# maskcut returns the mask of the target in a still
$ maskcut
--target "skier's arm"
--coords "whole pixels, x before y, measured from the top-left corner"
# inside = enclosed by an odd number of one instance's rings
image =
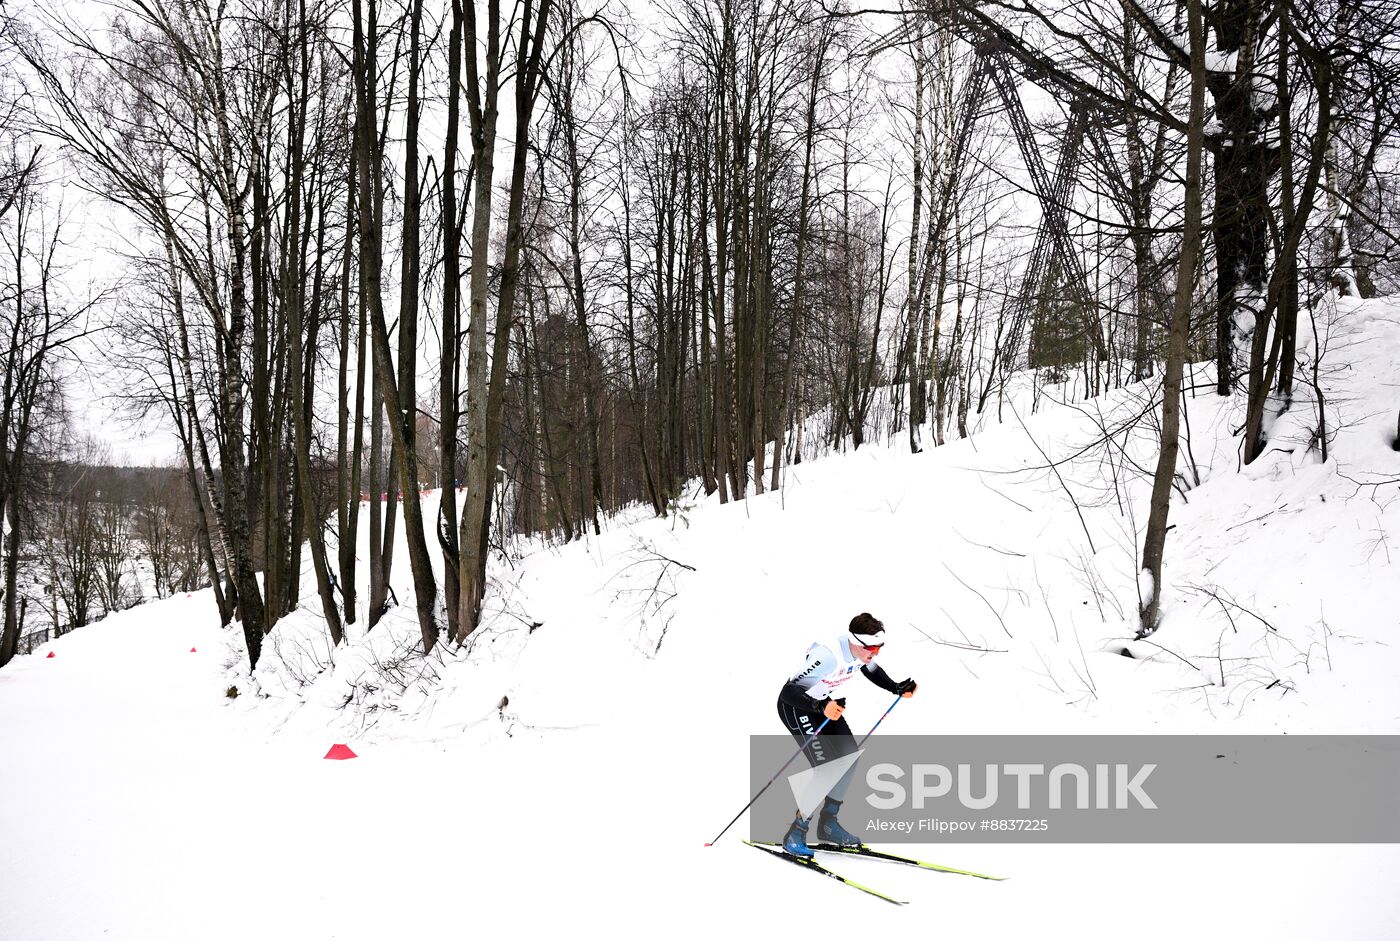
[[[917,686],[912,679],[907,679],[901,682],[896,682],[878,665],[872,663],[862,666],[862,671],[868,680],[888,692],[904,695],[913,693]]]
[[[897,683],[880,667],[872,662],[861,667],[862,672],[869,681],[888,692],[893,693],[897,691]]]

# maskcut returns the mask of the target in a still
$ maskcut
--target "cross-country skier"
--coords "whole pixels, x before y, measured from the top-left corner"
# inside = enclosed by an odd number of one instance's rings
[[[813,767],[837,759],[856,751],[856,742],[844,717],[845,699],[833,696],[858,668],[870,682],[889,692],[911,698],[918,686],[911,678],[896,683],[873,661],[885,642],[883,623],[867,612],[853,617],[846,634],[830,644],[814,643],[807,649],[804,667],[784,684],[776,704],[781,720],[800,745],[820,726],[824,716],[828,720],[820,735],[803,750]],[[825,798],[818,820],[817,836],[821,842],[856,846],[862,842],[839,823],[836,817],[856,769],[853,763]],[[808,859],[815,855],[805,842],[810,823],[799,811],[783,840],[784,851]]]

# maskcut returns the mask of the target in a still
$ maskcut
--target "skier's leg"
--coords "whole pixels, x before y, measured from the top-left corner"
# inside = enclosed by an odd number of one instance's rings
[[[851,765],[829,792],[829,797],[837,801],[843,801],[851,783],[855,776],[859,762],[852,762]]]
[[[844,724],[844,719],[827,723],[821,736],[808,742],[821,724],[821,718],[797,709],[779,699],[777,706],[779,718],[797,743],[803,747],[804,754],[811,765],[815,766],[829,760],[829,755],[824,741],[829,731],[839,723]]]
[[[858,762],[853,762],[827,795],[817,821],[817,838],[824,842],[842,845],[859,845],[862,841],[843,827],[837,819],[837,815],[850,785],[856,774]],[[843,718],[835,735],[830,739],[827,750],[831,760],[842,758],[857,750],[857,743]]]
[[[796,709],[780,699],[777,704],[778,714],[785,727],[803,749],[804,754],[809,762],[814,767],[830,759],[829,747],[818,738],[811,738],[818,726],[811,715]],[[799,808],[782,841],[783,849],[790,854],[804,858],[812,858],[815,853],[806,845],[806,836],[809,826],[809,819],[803,816]],[[827,723],[827,729],[836,723]],[[844,726],[844,720],[837,721]]]
[[[779,700],[778,705],[779,716],[799,745],[806,743],[804,753],[813,767],[845,757],[857,749],[856,740],[844,717],[827,722],[820,735],[808,742],[818,725],[810,714],[804,713]],[[835,818],[856,771],[856,764],[852,763],[826,797],[818,822],[818,836],[822,841],[846,845],[858,845],[861,841],[843,828]],[[802,816],[800,808],[783,841],[784,849],[797,856],[809,857],[813,855],[806,842],[810,821]]]

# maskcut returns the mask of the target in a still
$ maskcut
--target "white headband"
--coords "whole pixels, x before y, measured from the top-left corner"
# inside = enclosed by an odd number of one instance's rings
[[[852,632],[848,632],[848,637],[851,644],[866,647],[877,647],[882,646],[885,642],[883,633],[879,633],[872,635],[862,635]]]

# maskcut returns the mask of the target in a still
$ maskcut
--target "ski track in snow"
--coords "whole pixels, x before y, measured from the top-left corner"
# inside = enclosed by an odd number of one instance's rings
[[[313,595],[268,638],[254,685],[237,629],[220,630],[205,591],[127,610],[52,642],[0,672],[0,939],[66,939],[779,936],[799,926],[938,937],[1041,938],[1394,938],[1400,930],[1396,846],[948,844],[892,847],[896,852],[1012,878],[998,884],[840,857],[829,867],[913,904],[898,909],[743,847],[743,821],[714,848],[701,848],[746,799],[749,733],[780,733],[772,700],[809,640],[839,633],[852,614],[869,609],[889,625],[886,669],[920,679],[920,694],[892,714],[881,733],[1396,733],[1400,718],[1394,589],[1400,557],[1400,507],[1395,488],[1364,483],[1400,477],[1400,455],[1390,450],[1400,368],[1400,303],[1350,305],[1330,340],[1323,375],[1337,435],[1328,465],[1307,449],[1313,405],[1305,391],[1269,428],[1277,449],[1242,472],[1236,466],[1238,407],[1204,395],[1189,400],[1193,453],[1205,483],[1174,504],[1163,590],[1168,622],[1150,644],[1130,641],[1145,482],[1130,485],[1136,522],[1120,514],[1100,452],[1060,466],[1096,544],[1090,550],[1078,516],[1038,451],[1065,458],[1094,437],[1094,408],[1111,419],[1141,406],[1130,389],[1078,408],[1048,405],[958,442],[911,457],[898,439],[793,467],[783,492],[721,507],[709,501],[667,521],[625,513],[598,539],[531,553],[515,568],[497,567],[489,620],[470,650],[437,657],[429,681],[377,669],[417,635],[408,606],[331,655]],[[885,693],[857,683],[849,713],[859,733],[883,711]],[[398,552],[393,580],[399,599],[411,598],[406,553]],[[360,758],[321,760],[332,743],[347,742]],[[1152,452],[1145,433],[1127,446],[1137,460]],[[696,569],[666,568],[656,553]]]

